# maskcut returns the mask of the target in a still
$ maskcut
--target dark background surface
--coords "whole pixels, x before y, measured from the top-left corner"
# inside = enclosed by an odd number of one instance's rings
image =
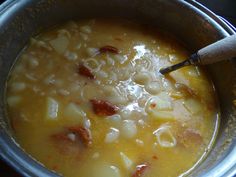
[[[233,24],[235,27],[236,25],[236,0],[199,0],[197,1],[203,4],[218,15],[222,16],[223,17]],[[4,162],[0,160],[0,177],[22,177]],[[0,5],[3,1],[4,0],[0,0]]]
[[[223,17],[233,24],[235,27],[236,25],[236,0],[196,0],[201,3],[207,7],[211,10],[218,15],[222,16]]]

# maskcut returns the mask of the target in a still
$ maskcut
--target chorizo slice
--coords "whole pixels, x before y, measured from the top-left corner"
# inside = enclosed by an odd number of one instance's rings
[[[78,70],[79,71],[77,71],[79,75],[86,77],[93,80],[94,78],[95,80],[95,77],[90,69],[85,66],[85,65],[81,63],[80,65],[79,63]]]
[[[118,54],[119,52],[119,50],[115,47],[108,45],[101,47],[99,50],[100,53],[110,52],[111,53]]]
[[[99,116],[110,116],[116,114],[119,109],[118,107],[114,105],[107,101],[101,100],[97,100],[93,99],[89,101],[91,102],[94,113]]]
[[[144,164],[137,165],[135,171],[132,175],[132,177],[143,177],[148,168],[150,168],[150,165],[147,163],[142,163]]]

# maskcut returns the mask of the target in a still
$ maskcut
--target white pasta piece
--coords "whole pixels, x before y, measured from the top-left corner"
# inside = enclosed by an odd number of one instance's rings
[[[127,96],[128,100],[131,102],[132,102],[137,99],[136,95],[131,93],[130,92]]]
[[[193,67],[189,67],[188,71],[188,75],[192,77],[199,77],[200,76],[200,72],[198,68],[199,67],[195,67],[191,66]]]
[[[85,128],[88,128],[88,130],[91,126],[91,121],[89,119],[85,119],[84,122],[84,124],[83,124]]]
[[[116,82],[117,80],[117,74],[113,72],[110,72],[109,74],[109,78],[111,82]]]
[[[106,96],[110,97],[111,96],[119,96],[119,93],[116,87],[108,85],[106,85],[103,87],[103,91],[104,91]]]
[[[64,55],[64,57],[70,61],[74,61],[78,59],[78,55],[74,52],[66,51]]]
[[[164,90],[169,91],[173,91],[174,90],[174,86],[168,79],[162,78],[162,85],[164,89]]]
[[[146,104],[150,97],[151,96],[147,94],[143,94],[138,100],[138,105],[141,107],[145,107]]]
[[[92,30],[90,26],[86,25],[85,26],[81,26],[79,29],[81,32],[86,33],[88,34],[92,32]]]
[[[120,111],[120,116],[121,114],[122,119],[129,119],[132,113],[133,112],[129,109],[125,108]]]
[[[16,106],[21,102],[22,98],[19,96],[9,96],[7,99],[7,104],[11,107]]]
[[[92,173],[91,177],[121,177],[119,168],[118,168],[115,166],[110,165],[106,164],[104,164],[98,163],[100,164],[96,164],[98,165],[92,169]]]
[[[34,57],[29,57],[28,60],[29,66],[30,68],[34,68],[38,66],[39,64],[38,60]]]
[[[84,41],[87,41],[88,39],[88,35],[84,33],[81,32],[80,35]],[[86,46],[85,45],[85,47],[86,47]]]
[[[180,60],[176,57],[177,56],[173,54],[169,54],[168,57],[169,62],[173,63],[173,64],[179,61]]]
[[[100,60],[101,65],[104,65],[102,66],[106,65],[106,61],[104,60]]]
[[[43,48],[49,51],[52,51],[52,49],[46,42],[42,41],[32,38],[31,39],[31,44],[36,45],[38,47],[39,47]]]
[[[74,82],[73,83],[72,82],[68,88],[69,91],[71,92],[75,92],[79,91],[81,87],[78,83]]]
[[[23,82],[14,82],[16,83],[12,83],[11,86],[10,85],[12,91],[17,92],[22,91],[26,88],[26,84]]]
[[[145,90],[151,94],[158,94],[162,89],[162,88],[159,82],[155,81],[148,83],[145,85]]]
[[[155,118],[161,120],[173,120],[175,119],[173,115],[173,107],[171,98],[164,92],[162,92],[156,96],[150,98],[147,103],[145,108],[146,112]]]
[[[144,119],[139,119],[138,122],[139,125],[144,128],[145,127],[149,125],[145,122],[145,120]]]
[[[75,141],[76,139],[76,135],[74,133],[70,133],[66,136],[72,141]]]
[[[117,73],[118,77],[118,78],[120,81],[124,81],[129,79],[132,72],[130,72],[127,68],[126,70],[122,70]]]
[[[84,64],[87,68],[93,72],[98,72],[100,70],[101,66],[101,64],[94,58],[89,58],[84,60]]]
[[[148,51],[148,49],[146,49],[146,46],[142,44],[141,45],[137,45],[132,48],[136,51],[136,54],[134,58],[137,59],[143,57]]]
[[[200,113],[203,109],[203,106],[200,101],[197,100],[192,98],[187,98],[189,99],[185,99],[183,102],[184,107],[192,114],[196,114]]]
[[[154,115],[153,113],[155,119],[167,121],[165,120],[175,120],[175,118],[172,112],[168,111],[157,111],[157,113],[156,111]]]
[[[56,83],[55,82],[55,76],[56,75],[52,74],[50,75],[44,79],[44,83],[47,85]]]
[[[49,51],[52,51],[52,49],[46,42],[42,41],[38,41],[37,44],[38,46],[43,48]]]
[[[106,60],[108,65],[114,66],[115,64],[115,62],[113,58],[111,57],[110,56],[107,52],[106,56]]]
[[[121,122],[121,116],[118,114],[114,114],[116,115],[108,116],[107,115],[106,120],[115,124],[115,125],[119,125]]]
[[[133,166],[133,162],[127,155],[122,152],[120,152],[121,160],[122,158],[123,165],[127,170],[131,170],[131,169]]]
[[[82,44],[80,43],[78,43],[75,47],[76,50],[79,50],[81,48]]]
[[[114,54],[114,60],[120,62],[118,63],[123,64],[127,61],[128,57],[126,56],[124,56],[120,54],[116,54],[115,56]]]
[[[101,70],[97,72],[96,73],[97,78],[104,79],[104,78],[108,78],[108,74],[104,71]]]
[[[122,135],[126,138],[131,138],[135,137],[137,133],[137,129],[136,124],[133,120],[124,120],[122,125],[121,130]]]
[[[148,70],[148,71],[152,68],[153,64],[154,63],[150,60],[152,59],[148,57],[144,57],[146,58],[143,58],[135,60],[135,67],[137,72],[139,72],[143,70]]]
[[[94,159],[96,159],[100,157],[100,153],[96,152],[92,155],[93,160]]]
[[[175,99],[179,99],[184,98],[184,97],[183,93],[182,93],[178,91],[171,91],[170,93],[170,97],[174,98]]]
[[[132,65],[130,64],[129,63],[126,67],[118,68],[117,71],[115,71],[117,74],[119,80],[122,81],[129,80],[132,76],[134,72],[134,69]]]
[[[77,105],[74,103],[70,103],[65,107],[64,112],[65,113],[63,113],[66,118],[75,119],[75,120],[79,120],[79,121],[81,124],[84,123],[84,118],[86,117],[86,113]]]
[[[171,132],[170,128],[172,128],[168,125],[163,125],[152,133],[156,136],[158,144],[162,147],[166,148],[170,148],[176,146],[177,142],[175,138]]]
[[[58,35],[61,36],[65,36],[69,38],[71,38],[71,35],[69,31],[65,29],[60,29],[62,30],[58,30]]]
[[[87,47],[86,52],[89,57],[93,57],[97,55],[99,52],[98,48],[88,48]]]
[[[142,140],[138,139],[135,140],[135,141],[137,145],[142,147],[143,145],[144,147],[144,142]]]
[[[67,90],[63,89],[59,89],[58,92],[58,93],[63,96],[67,96],[71,93]]]
[[[120,114],[123,119],[131,119],[133,120],[142,119],[146,117],[146,113],[144,112],[142,108],[139,107],[134,104],[130,104],[128,105],[120,111]]]
[[[34,82],[38,80],[33,74],[27,73],[26,72],[25,77],[31,81],[35,81]]]
[[[58,36],[57,38],[52,40],[49,42],[50,44],[54,49],[57,53],[62,54],[65,52],[69,44],[69,41],[67,37],[65,36]]]
[[[168,94],[166,92],[162,92],[156,96],[152,97],[149,101],[149,104],[156,104],[155,109],[162,110],[173,110],[172,101]],[[152,106],[154,105],[149,105]]]
[[[96,83],[94,84],[101,85],[102,81],[101,83],[101,80],[97,79],[93,82]]]
[[[119,130],[115,128],[110,128],[109,132],[107,133],[105,139],[105,143],[112,143],[116,141],[117,141],[118,137],[119,139],[119,134],[120,134]]]
[[[108,101],[112,102],[114,104],[123,104],[121,105],[127,104],[128,99],[126,98],[124,94],[120,93],[118,89],[117,88],[112,86],[107,85],[103,87],[103,90],[104,94],[108,99]]]
[[[34,85],[32,87],[33,92],[38,93],[42,90],[38,87],[39,86]]]
[[[138,84],[143,85],[147,84],[151,81],[151,77],[149,73],[147,72],[140,72],[136,73],[133,77],[133,81],[137,83]]]
[[[59,103],[54,99],[50,97],[48,97],[47,100],[47,105],[46,118],[50,120],[56,120],[58,116],[59,108]]]

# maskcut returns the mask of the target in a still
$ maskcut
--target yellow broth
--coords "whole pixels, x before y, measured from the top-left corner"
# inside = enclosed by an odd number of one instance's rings
[[[217,126],[217,114],[218,110],[213,86],[200,67],[188,66],[163,77],[158,71],[162,67],[177,63],[187,58],[188,53],[186,49],[170,36],[148,27],[121,20],[97,20],[71,22],[43,33],[31,40],[27,48],[23,51],[10,74],[7,86],[7,94],[8,112],[17,141],[24,150],[48,168],[68,177],[139,177],[172,177],[186,174],[201,159],[212,144]],[[99,102],[100,105],[93,105]]]

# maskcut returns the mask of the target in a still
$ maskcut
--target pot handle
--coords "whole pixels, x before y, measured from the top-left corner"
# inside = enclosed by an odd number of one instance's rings
[[[236,33],[236,27],[234,26],[227,20],[223,17],[222,16],[218,16],[220,19],[221,20],[227,25]]]

